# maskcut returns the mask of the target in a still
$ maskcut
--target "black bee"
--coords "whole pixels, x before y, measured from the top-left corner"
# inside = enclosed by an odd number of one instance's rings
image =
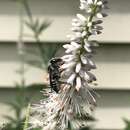
[[[50,82],[50,86],[57,94],[59,92],[60,88],[60,81],[59,80],[61,76],[61,72],[60,67],[63,63],[63,60],[60,58],[52,58],[49,63],[48,68],[49,78]]]

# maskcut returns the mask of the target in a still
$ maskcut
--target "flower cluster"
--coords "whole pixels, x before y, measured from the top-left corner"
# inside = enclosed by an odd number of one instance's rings
[[[88,116],[93,110],[96,104],[96,94],[91,87],[92,83],[97,80],[96,79],[95,75],[91,72],[92,69],[96,69],[96,66],[93,60],[94,48],[98,45],[96,41],[90,40],[90,36],[100,34],[103,28],[101,25],[102,21],[101,18],[107,16],[104,12],[103,14],[103,9],[107,9],[107,1],[105,0],[80,0],[80,9],[85,11],[87,15],[87,17],[81,14],[77,14],[76,18],[72,20],[72,28],[73,34],[68,36],[70,39],[70,44],[66,44],[62,46],[66,49],[65,52],[66,54],[61,59],[65,62],[64,63],[60,68],[63,72],[61,74],[61,80],[65,83],[61,85],[61,90],[59,94],[51,93],[50,92],[49,97],[47,100],[41,101],[40,105],[36,105],[35,109],[38,113],[39,114],[35,114],[37,118],[36,118],[39,125],[39,127],[43,127],[43,130],[66,129],[70,127],[75,129],[80,127],[85,126],[86,120],[85,120]],[[32,124],[35,124],[34,120],[32,120]]]

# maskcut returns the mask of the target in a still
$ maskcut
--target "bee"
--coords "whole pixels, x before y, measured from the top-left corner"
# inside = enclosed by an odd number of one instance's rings
[[[48,69],[49,77],[50,85],[51,89],[55,91],[57,94],[60,90],[60,88],[61,82],[60,84],[61,72],[60,67],[63,63],[63,60],[60,58],[52,58],[49,62]]]

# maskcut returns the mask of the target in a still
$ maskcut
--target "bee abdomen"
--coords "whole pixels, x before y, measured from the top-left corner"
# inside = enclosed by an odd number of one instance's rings
[[[59,75],[61,74],[59,69],[61,64],[64,64],[61,62],[63,62],[61,58],[52,58],[50,61],[48,68],[50,81],[50,86],[57,94],[59,92],[60,88],[60,84],[59,80],[61,76]]]
[[[59,84],[55,79],[53,82],[52,80],[50,84],[51,86],[51,87],[54,91],[58,93],[59,91]]]

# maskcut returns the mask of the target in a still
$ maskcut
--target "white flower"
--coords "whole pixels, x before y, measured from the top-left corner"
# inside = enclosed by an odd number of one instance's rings
[[[101,18],[99,19],[103,18],[103,15],[101,13],[98,13],[96,14],[97,18]]]
[[[81,47],[81,45],[79,45],[79,44],[75,42],[71,42],[71,44],[66,44],[62,46],[67,50],[64,52],[69,53],[73,51],[75,51]]]
[[[83,10],[84,10],[88,7],[87,3],[88,2],[84,0],[80,0],[80,9]]]
[[[90,36],[96,34],[100,34],[102,29],[103,29],[102,26],[98,26],[103,22],[100,20],[94,20],[98,18],[102,18],[106,16],[107,15],[102,12],[106,6],[106,2],[101,0],[80,0],[80,9],[86,11],[84,12],[88,15],[77,14],[75,19],[72,20],[72,28],[73,34],[67,36],[70,40],[70,44],[66,44],[62,46],[65,48],[65,53],[68,53],[61,57],[62,61],[63,59],[64,64],[60,66],[61,71],[62,70],[59,81],[63,81],[64,84],[60,84],[59,88],[60,88],[59,94],[51,92],[53,93],[48,92],[49,97],[41,102],[35,107],[36,115],[36,122],[32,123],[35,126],[41,126],[43,130],[55,130],[60,129],[64,130],[68,128],[68,122],[70,122],[72,126],[78,129],[84,125],[84,122],[81,123],[76,117],[78,116],[76,115],[81,115],[87,116],[87,114],[91,114],[92,108],[96,103],[95,94],[90,87],[90,83],[96,80],[95,74],[91,73],[91,70],[96,68],[96,66],[92,58],[93,58],[93,49],[96,45],[97,47],[97,42],[90,39]]]
[[[87,25],[89,27],[93,26],[92,25],[92,22],[88,22]]]
[[[73,59],[74,61],[75,55],[63,55],[65,56],[61,57],[62,60],[66,62],[71,62]]]
[[[87,82],[88,81],[90,80],[90,76],[85,72],[84,73],[84,78]]]
[[[89,63],[93,68],[97,68],[96,67],[95,63],[91,60],[89,58]]]
[[[97,4],[97,5],[101,6],[103,4],[102,1],[98,1]]]
[[[61,57],[64,61],[64,59],[72,58],[75,56],[71,54],[67,54],[69,55],[63,55],[65,56]]]
[[[36,127],[40,127],[44,124],[42,122],[35,118],[32,119],[34,120],[31,121],[33,124],[34,129]]]
[[[50,130],[54,130],[55,126],[56,127],[57,124],[58,123],[54,122],[50,124]]]
[[[85,31],[83,31],[81,36],[84,38],[87,34],[87,32]]]
[[[91,13],[92,11],[92,9],[90,8],[88,8],[87,13]]]
[[[82,33],[81,32],[77,32],[75,33],[76,37],[81,38],[82,37]]]
[[[74,73],[68,78],[67,83],[72,84],[73,84],[74,78],[75,80],[76,74]]]
[[[81,68],[81,63],[77,63],[75,71],[76,73],[80,73],[79,72]]]
[[[82,46],[81,45],[75,42],[71,42],[71,45],[76,48],[78,49]]]
[[[87,47],[90,47],[90,44],[87,39],[84,39],[84,42]]]
[[[71,39],[69,40],[72,41],[78,41],[78,43],[81,39],[81,37],[79,37],[75,34],[76,35],[67,35],[67,38]]]
[[[66,49],[67,49],[73,46],[69,44],[66,44],[62,46]]]
[[[89,5],[93,4],[93,0],[87,0],[87,4]]]
[[[71,30],[77,32],[79,31],[80,32],[84,29],[81,27],[72,27]]]
[[[82,23],[84,24],[85,23],[87,19],[81,14],[77,14],[77,16]]]
[[[80,21],[76,18],[72,19],[72,22],[78,22]]]
[[[50,130],[51,125],[50,124],[46,126],[42,129],[45,130]]]
[[[84,73],[85,79],[85,80],[89,82],[96,81],[96,77],[91,73],[90,72],[86,72]]]
[[[91,48],[86,45],[88,44],[85,44],[84,47],[85,50],[90,53],[91,52],[93,51],[90,49]]]
[[[87,64],[88,62],[86,57],[82,55],[80,57],[83,64]]]
[[[81,87],[81,79],[82,78],[78,77],[76,79],[76,89],[78,92]]]
[[[82,24],[83,23],[77,22],[72,22],[72,26],[76,27],[80,27]]]
[[[71,61],[73,62],[66,63],[61,66],[62,69],[66,69],[75,65],[75,62]]]
[[[94,3],[93,0],[80,0],[80,9],[83,10],[88,10],[91,9],[91,5],[95,4]],[[87,12],[88,12],[89,11],[87,11]]]

